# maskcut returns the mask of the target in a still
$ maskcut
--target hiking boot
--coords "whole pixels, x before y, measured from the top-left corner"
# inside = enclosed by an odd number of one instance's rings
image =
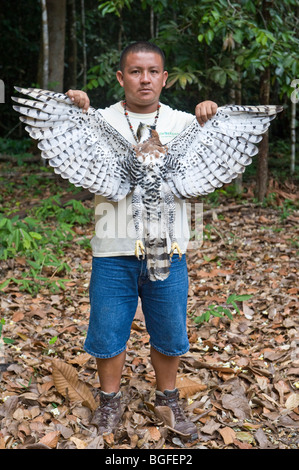
[[[107,393],[100,391],[100,405],[94,413],[92,419],[91,424],[97,427],[99,434],[109,434],[115,431],[123,413],[123,409],[120,401],[121,397],[121,392],[114,393]]]
[[[198,438],[198,433],[196,425],[192,422],[188,420],[180,406],[178,402],[179,398],[179,392],[177,388],[173,390],[165,390],[163,394],[161,391],[156,391],[155,412],[159,418],[161,418],[168,427],[173,430],[178,432],[182,437],[187,439],[194,440]],[[169,409],[165,409],[166,406]]]

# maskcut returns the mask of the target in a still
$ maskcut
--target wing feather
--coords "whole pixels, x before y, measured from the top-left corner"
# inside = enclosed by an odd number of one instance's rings
[[[15,97],[11,98],[18,104],[12,107],[21,114],[20,120],[26,124],[26,130],[32,138],[39,141],[38,146],[41,151],[42,158],[47,159],[55,172],[77,186],[81,186],[97,194],[103,195],[110,199],[117,200],[124,197],[131,189],[131,184],[129,172],[129,163],[133,155],[133,147],[122,135],[107,122],[99,112],[91,107],[85,115],[66,95],[46,90],[16,87],[17,91],[26,96],[26,98]]]
[[[179,197],[191,197],[210,193],[224,184],[229,183],[245,170],[246,166],[252,162],[252,157],[258,153],[258,144],[269,127],[271,122],[283,108],[278,106],[241,106],[232,105],[219,108],[215,116],[202,127],[198,123],[196,119],[177,137],[167,144],[168,150],[165,163],[166,167],[166,179],[172,191]]]

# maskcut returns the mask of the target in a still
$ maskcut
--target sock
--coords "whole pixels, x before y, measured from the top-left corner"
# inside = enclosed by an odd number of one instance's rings
[[[166,396],[177,391],[177,388],[172,389],[174,390],[169,390],[167,389],[163,391],[165,392],[162,392],[158,390],[156,390],[156,394],[160,396]]]
[[[116,392],[106,393],[108,392],[100,391],[100,394],[102,394],[107,397],[114,398],[116,397],[117,398],[121,396],[121,392],[120,391]]]

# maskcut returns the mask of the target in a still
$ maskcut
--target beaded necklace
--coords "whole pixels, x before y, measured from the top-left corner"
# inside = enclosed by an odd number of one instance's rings
[[[133,129],[133,127],[130,121],[127,109],[127,102],[123,100],[124,114],[127,120],[129,127],[136,142],[138,143],[138,139]],[[159,116],[160,108],[161,107],[160,103],[158,103],[156,115],[154,119],[154,122],[153,127],[156,128],[157,121]]]

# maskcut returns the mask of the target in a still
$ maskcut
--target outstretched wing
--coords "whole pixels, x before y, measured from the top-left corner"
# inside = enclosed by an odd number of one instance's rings
[[[282,107],[276,106],[245,106],[229,105],[218,108],[217,113],[201,128],[196,119],[180,134],[167,145],[168,151],[165,163],[166,179],[171,189],[177,197],[185,198],[207,194],[226,183],[230,182],[245,170],[246,166],[250,164],[253,156],[258,153],[257,143],[259,142],[278,112],[282,111]]]
[[[38,146],[41,151],[41,156],[49,161],[55,172],[75,185],[85,188],[94,193],[102,195],[113,200],[120,200],[132,189],[128,170],[133,153],[132,145],[115,129],[103,118],[99,111],[91,108],[85,114],[64,94],[38,89],[27,89],[15,87],[17,91],[34,99],[11,98],[19,104],[13,107],[17,112],[21,113],[20,120],[26,124],[26,129],[32,138],[39,140]]]

